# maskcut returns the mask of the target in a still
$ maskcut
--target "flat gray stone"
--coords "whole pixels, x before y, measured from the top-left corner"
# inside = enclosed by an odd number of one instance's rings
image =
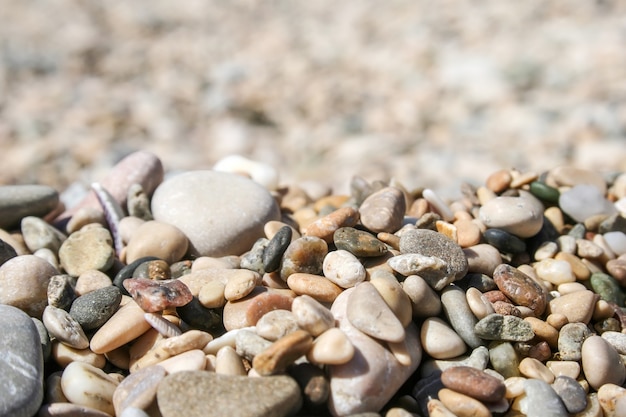
[[[25,217],[30,216],[43,217],[57,207],[59,200],[59,195],[57,191],[49,186],[41,185],[7,185],[5,186],[0,186],[0,228],[9,229],[19,226],[20,221]]]
[[[157,392],[157,400],[161,414],[165,417],[279,417],[295,414],[300,408],[302,403],[300,389],[296,381],[288,376],[275,376],[255,378],[250,378],[246,376],[234,376],[222,375],[204,371],[184,371],[169,375],[160,383]]]
[[[263,226],[270,220],[280,220],[280,210],[274,199],[268,191],[257,183],[242,176],[214,171],[189,171],[175,176],[165,181],[156,189],[152,199],[152,211],[155,219],[178,227],[189,239],[191,245],[190,252],[196,256],[212,256],[239,255],[249,250],[257,239],[264,236]]]
[[[468,263],[465,254],[459,245],[444,235],[434,231],[426,229],[405,230],[401,235],[399,247],[402,254],[415,253],[430,257],[437,257],[444,261],[447,267],[444,273],[438,272],[432,276],[420,272],[420,274],[435,290],[440,290],[449,284],[464,277],[468,270]]]
[[[28,315],[19,309],[8,305],[0,305],[0,332],[2,336],[0,340],[0,385],[0,416],[29,417],[35,414],[39,408],[43,399],[43,357],[40,336],[34,323]]]

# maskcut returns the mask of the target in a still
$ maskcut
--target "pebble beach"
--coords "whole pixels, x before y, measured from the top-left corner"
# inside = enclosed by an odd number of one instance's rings
[[[34,2],[6,1],[0,9],[0,141],[3,147],[0,190],[0,417],[60,416],[129,417],[293,416],[372,417],[615,417],[626,416],[626,56],[623,50],[623,5],[618,2],[529,2],[505,7],[498,2],[452,2],[436,10],[424,2],[257,2],[138,2],[77,3],[65,0]]]

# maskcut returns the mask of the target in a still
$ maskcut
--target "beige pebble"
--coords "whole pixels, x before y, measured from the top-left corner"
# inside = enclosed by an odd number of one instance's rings
[[[242,269],[237,271],[237,273],[229,277],[224,290],[224,296],[227,301],[235,301],[245,297],[258,285],[260,285],[261,278],[259,274],[253,271],[252,271]]]
[[[582,283],[578,282],[567,282],[569,283],[565,283],[558,285],[557,290],[559,294],[564,295],[572,293],[579,291],[583,291],[587,290],[587,286],[586,288]]]
[[[161,340],[149,351],[140,359],[133,364],[130,369],[131,372],[159,363],[169,358],[191,350],[202,350],[212,340],[212,336],[206,332],[198,330],[189,330],[181,335]]]
[[[543,242],[535,252],[534,256],[535,260],[540,261],[546,259],[553,258],[558,252],[558,246],[556,242],[551,241]]]
[[[226,302],[225,293],[225,285],[222,281],[214,280],[208,282],[201,287],[197,297],[199,302],[206,308],[212,309],[213,308],[220,308],[224,306]]]
[[[402,222],[406,209],[406,203],[404,195],[400,189],[393,187],[386,187],[373,193],[367,197],[359,207],[361,222],[366,228],[375,233],[383,232],[394,233],[402,226]]]
[[[553,327],[544,321],[540,319],[533,317],[527,317],[523,319],[530,324],[535,336],[541,340],[545,341],[549,344],[551,348],[557,348],[558,342],[558,338],[559,334],[558,330]]]
[[[428,400],[427,406],[429,417],[457,417],[456,415],[445,407],[442,402],[434,398]]]
[[[169,264],[179,261],[187,251],[189,241],[183,232],[175,226],[160,221],[152,220],[144,223],[139,226],[132,236],[126,248],[126,262],[130,263],[144,256],[155,256],[165,261]]]
[[[96,223],[105,226],[107,225],[106,220],[103,213],[100,209],[92,207],[82,207],[76,211],[69,220],[66,226],[66,232],[69,234],[73,233],[79,230],[83,227],[89,224]]]
[[[165,339],[156,329],[151,328],[140,336],[130,344],[128,355],[129,355],[129,365],[128,369],[133,366],[136,361],[140,359],[148,353],[151,350],[161,341]]]
[[[298,325],[303,329],[307,331],[314,337],[318,336],[335,325],[335,320],[330,310],[313,298],[307,295],[302,295],[295,298],[293,301],[291,310],[294,315]]]
[[[589,323],[593,313],[595,305],[600,296],[588,290],[583,291],[578,291],[560,296],[553,299],[549,302],[550,313],[554,314],[556,313],[565,315],[569,323],[581,322],[584,323]]]
[[[122,307],[95,333],[90,342],[90,347],[93,352],[98,353],[105,353],[117,348],[137,338],[151,328],[150,324],[144,320],[144,310],[139,307],[133,300]]]
[[[266,349],[254,357],[252,365],[256,372],[264,376],[271,375],[282,372],[297,359],[307,353],[311,347],[313,342],[312,336],[307,331],[299,330],[291,333],[275,342]]]
[[[443,403],[444,406],[458,417],[491,417],[491,413],[485,405],[479,401],[473,398],[444,387],[438,393],[439,400]]]
[[[218,350],[216,355],[215,372],[219,374],[230,375],[239,375],[244,376],[247,374],[241,358],[231,346],[224,346]]]
[[[370,282],[376,289],[400,321],[403,327],[406,327],[412,320],[412,307],[410,298],[404,291],[401,285],[392,273],[380,271],[378,273],[374,273],[370,278]]]
[[[422,191],[423,198],[428,201],[428,202],[438,214],[442,217],[444,221],[449,222],[454,219],[454,214],[447,204],[443,200],[440,196],[436,194],[433,190],[427,188]]]
[[[423,322],[420,333],[420,337],[424,351],[435,359],[450,359],[461,355],[466,352],[467,348],[463,340],[448,324],[438,317],[430,317]]]
[[[572,268],[569,262],[563,260],[549,259],[545,259],[535,264],[534,267],[538,277],[555,285],[559,285],[568,282],[575,282],[576,278],[572,270]]]
[[[319,219],[311,223],[304,229],[303,234],[305,235],[318,237],[324,240],[328,243],[332,243],[334,232],[343,227],[351,227],[356,225],[360,219],[359,211],[352,207],[346,206],[347,207],[342,207]]]
[[[379,232],[376,236],[379,240],[395,249],[395,250],[399,250],[399,244],[400,238],[397,236],[393,234],[386,232]]]
[[[204,370],[206,367],[207,358],[203,351],[199,349],[192,349],[170,357],[158,363],[157,366],[163,367],[168,374],[185,371],[195,371]]]
[[[417,318],[430,317],[436,316],[440,314],[442,307],[439,295],[428,284],[424,279],[417,275],[411,275],[406,277],[402,284],[403,289],[411,301],[413,317]]]
[[[592,259],[596,259],[602,257],[604,253],[601,247],[590,241],[586,239],[576,239],[577,251],[577,255],[581,258]]]
[[[453,241],[458,243],[458,239],[457,230],[456,226],[452,224],[445,221],[436,221],[435,224],[437,232],[442,234],[447,237]]]
[[[402,324],[380,294],[374,285],[370,282],[363,282],[355,286],[348,299],[346,312],[349,322],[360,331],[376,339],[392,342],[401,342],[405,337],[405,330]]]
[[[535,379],[539,379],[549,384],[553,382],[555,378],[554,374],[544,364],[538,360],[530,357],[526,357],[520,361],[519,365],[519,369],[520,373],[528,378]]]
[[[125,216],[120,220],[119,225],[119,231],[123,244],[127,245],[131,238],[136,232],[141,225],[147,221],[135,216]]]
[[[516,398],[524,394],[525,390],[524,385],[525,377],[518,376],[514,376],[505,379],[504,382],[506,389],[505,398],[510,399]]]
[[[330,328],[320,335],[313,341],[313,345],[307,354],[307,359],[312,363],[320,365],[338,365],[346,363],[351,360],[355,352],[354,347],[343,331],[338,328]]]
[[[101,369],[106,365],[106,358],[101,354],[97,354],[88,349],[76,349],[57,341],[53,341],[52,346],[52,357],[59,366],[64,367],[75,361],[84,362]]]
[[[343,288],[348,288],[353,287],[357,284],[364,281],[366,277],[366,272],[364,267],[358,259],[351,253],[345,250],[338,250],[329,252],[324,258],[323,265],[323,272],[325,277],[337,285]]]
[[[569,323],[567,316],[561,313],[550,313],[546,318],[546,323],[547,323],[553,327],[558,330],[560,330],[564,325]]]
[[[511,188],[519,188],[532,182],[537,180],[539,176],[536,172],[528,171],[523,173],[513,170],[511,173],[513,178],[510,185]]]
[[[61,381],[62,388],[64,394],[71,403],[94,408],[107,413],[111,415],[115,415],[112,398],[115,390],[119,384],[116,380],[109,376],[101,370],[85,363],[79,362],[73,362],[64,369]]]
[[[278,309],[266,313],[256,322],[256,333],[260,336],[271,341],[275,341],[299,329],[299,328],[296,316],[290,310]]]
[[[454,224],[457,230],[457,237],[456,242],[463,248],[467,248],[479,244],[481,239],[481,232],[479,228],[473,221],[469,220],[457,220]]]
[[[468,260],[468,272],[486,274],[484,275],[492,276],[496,267],[502,263],[502,257],[499,251],[495,247],[484,243],[462,249]]]
[[[108,362],[120,369],[127,370],[130,368],[130,345],[124,345],[120,347],[104,354],[104,356]]]
[[[589,384],[593,389],[598,390],[603,384],[613,384],[622,385],[626,377],[626,368],[615,348],[600,336],[592,335],[583,342],[581,351],[583,371]]]
[[[565,223],[562,211],[560,209],[558,206],[547,207],[544,212],[544,216],[552,223],[555,228],[559,233],[563,230]]]
[[[483,204],[479,211],[479,218],[485,225],[491,228],[500,228],[521,238],[527,238],[533,236],[538,233],[543,224],[543,204],[529,193],[524,193],[520,190],[520,197],[513,197],[503,196],[497,197]]]
[[[92,291],[103,288],[111,286],[112,282],[111,278],[103,272],[96,270],[87,270],[81,274],[78,278],[76,282],[75,289],[77,296],[83,295]]]
[[[271,240],[274,236],[281,228],[285,226],[289,226],[292,230],[292,234],[291,241],[293,241],[300,237],[301,237],[299,231],[294,228],[286,223],[279,221],[275,220],[271,220],[264,225],[264,232],[267,239]]]
[[[506,190],[510,186],[512,179],[513,179],[509,170],[502,169],[497,171],[496,171],[489,175],[486,180],[485,185],[489,190],[497,194],[499,194]]]
[[[210,341],[203,349],[204,353],[208,355],[215,355],[221,348],[225,346],[229,346],[234,348],[236,345],[236,338],[238,333],[243,331],[247,331],[251,333],[256,329],[253,326],[248,328],[236,329],[229,331]]]
[[[587,407],[582,411],[575,415],[575,417],[606,417],[601,407],[597,397],[597,392],[592,392],[594,393],[587,394]]]
[[[113,247],[113,242],[110,231],[99,225],[91,224],[70,235],[63,243],[58,253],[60,262],[64,270],[70,275],[75,276],[79,276],[85,271],[94,269],[102,271],[107,271],[113,266],[115,255]]]
[[[598,389],[597,396],[600,405],[604,413],[604,417],[622,417],[626,415],[626,389],[618,385],[609,383],[603,385]]]
[[[238,256],[211,257],[209,256],[200,256],[193,261],[192,266],[192,273],[198,271],[208,269],[236,269],[240,267],[240,260]]]
[[[403,341],[394,343],[392,342],[386,342],[387,347],[392,354],[399,363],[404,366],[411,366],[413,360],[411,352],[414,350],[414,346],[410,344],[406,337]]]
[[[581,368],[579,363],[575,361],[547,361],[546,365],[554,375],[556,377],[563,376],[567,376],[577,380],[579,376]]]
[[[473,287],[469,287],[466,292],[466,297],[469,307],[472,312],[479,320],[487,316],[487,315],[495,313],[492,305],[486,297],[477,289]]]
[[[294,273],[289,276],[287,280],[287,284],[289,288],[299,295],[307,295],[321,302],[332,302],[343,290],[342,288],[325,277],[306,273]]]
[[[186,285],[192,294],[197,297],[202,287],[208,283],[215,281],[219,281],[225,286],[229,279],[240,274],[241,269],[227,268],[214,268],[198,269],[194,271],[193,266],[196,263],[194,262],[191,273],[184,275],[178,279]],[[245,270],[251,272],[253,271]]]
[[[66,311],[50,305],[48,305],[44,310],[42,319],[43,323],[51,336],[53,336],[60,342],[76,349],[86,349],[89,345],[89,341],[82,328],[78,322]]]

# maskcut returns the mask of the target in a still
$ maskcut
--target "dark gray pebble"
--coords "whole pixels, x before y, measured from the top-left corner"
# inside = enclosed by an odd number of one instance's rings
[[[120,304],[122,296],[120,289],[115,286],[109,286],[92,291],[75,299],[71,306],[69,313],[81,326],[85,330],[90,330],[95,329],[103,325],[115,312],[118,308]]]
[[[562,400],[568,412],[572,414],[578,413],[584,410],[587,405],[587,401],[586,394],[579,382],[572,378],[567,376],[558,376],[554,381],[552,385],[553,389]]]
[[[262,259],[265,272],[274,272],[279,269],[282,257],[285,251],[291,242],[293,232],[290,226],[283,226],[270,240],[263,253]]]
[[[6,185],[0,187],[0,228],[8,230],[17,227],[23,218],[29,216],[43,217],[57,207],[59,203],[59,195],[57,191],[49,186],[39,185]]]
[[[7,261],[12,258],[17,256],[17,253],[13,247],[3,240],[0,239],[0,265],[4,264]]]
[[[35,325],[37,329],[40,338],[42,350],[43,358],[44,362],[46,362],[50,359],[52,351],[52,345],[51,341],[50,336],[45,326],[42,321],[36,318],[32,317],[31,318]]]
[[[333,236],[333,240],[337,249],[349,251],[354,255],[358,257],[376,257],[384,255],[388,250],[387,246],[381,241],[368,232],[359,230],[351,227],[343,227],[336,230]]]
[[[196,297],[193,297],[192,301],[184,306],[176,308],[178,316],[189,326],[195,329],[210,332],[214,332],[217,330],[223,330],[222,315],[216,309],[208,309],[203,306]]]
[[[251,270],[257,272],[262,276],[265,272],[263,258],[264,252],[270,241],[266,238],[259,238],[253,245],[251,249],[247,252],[242,255],[240,261],[240,268],[245,269]]]
[[[518,237],[503,230],[494,228],[485,231],[483,234],[485,241],[495,247],[501,252],[515,254],[526,252],[526,243]]]
[[[151,256],[147,256],[138,259],[129,264],[125,266],[118,272],[113,280],[113,284],[120,289],[123,295],[129,295],[129,294],[123,285],[124,280],[128,279],[133,277],[133,274],[136,268],[143,263],[154,260],[159,260],[158,257]]]

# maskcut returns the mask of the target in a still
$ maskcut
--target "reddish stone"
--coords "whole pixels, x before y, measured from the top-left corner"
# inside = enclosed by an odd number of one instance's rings
[[[184,306],[193,300],[193,295],[187,286],[182,282],[178,280],[173,280],[168,282],[158,281],[142,278],[133,278],[124,280],[123,285],[138,305],[146,312],[155,312],[162,311],[168,308]]]

